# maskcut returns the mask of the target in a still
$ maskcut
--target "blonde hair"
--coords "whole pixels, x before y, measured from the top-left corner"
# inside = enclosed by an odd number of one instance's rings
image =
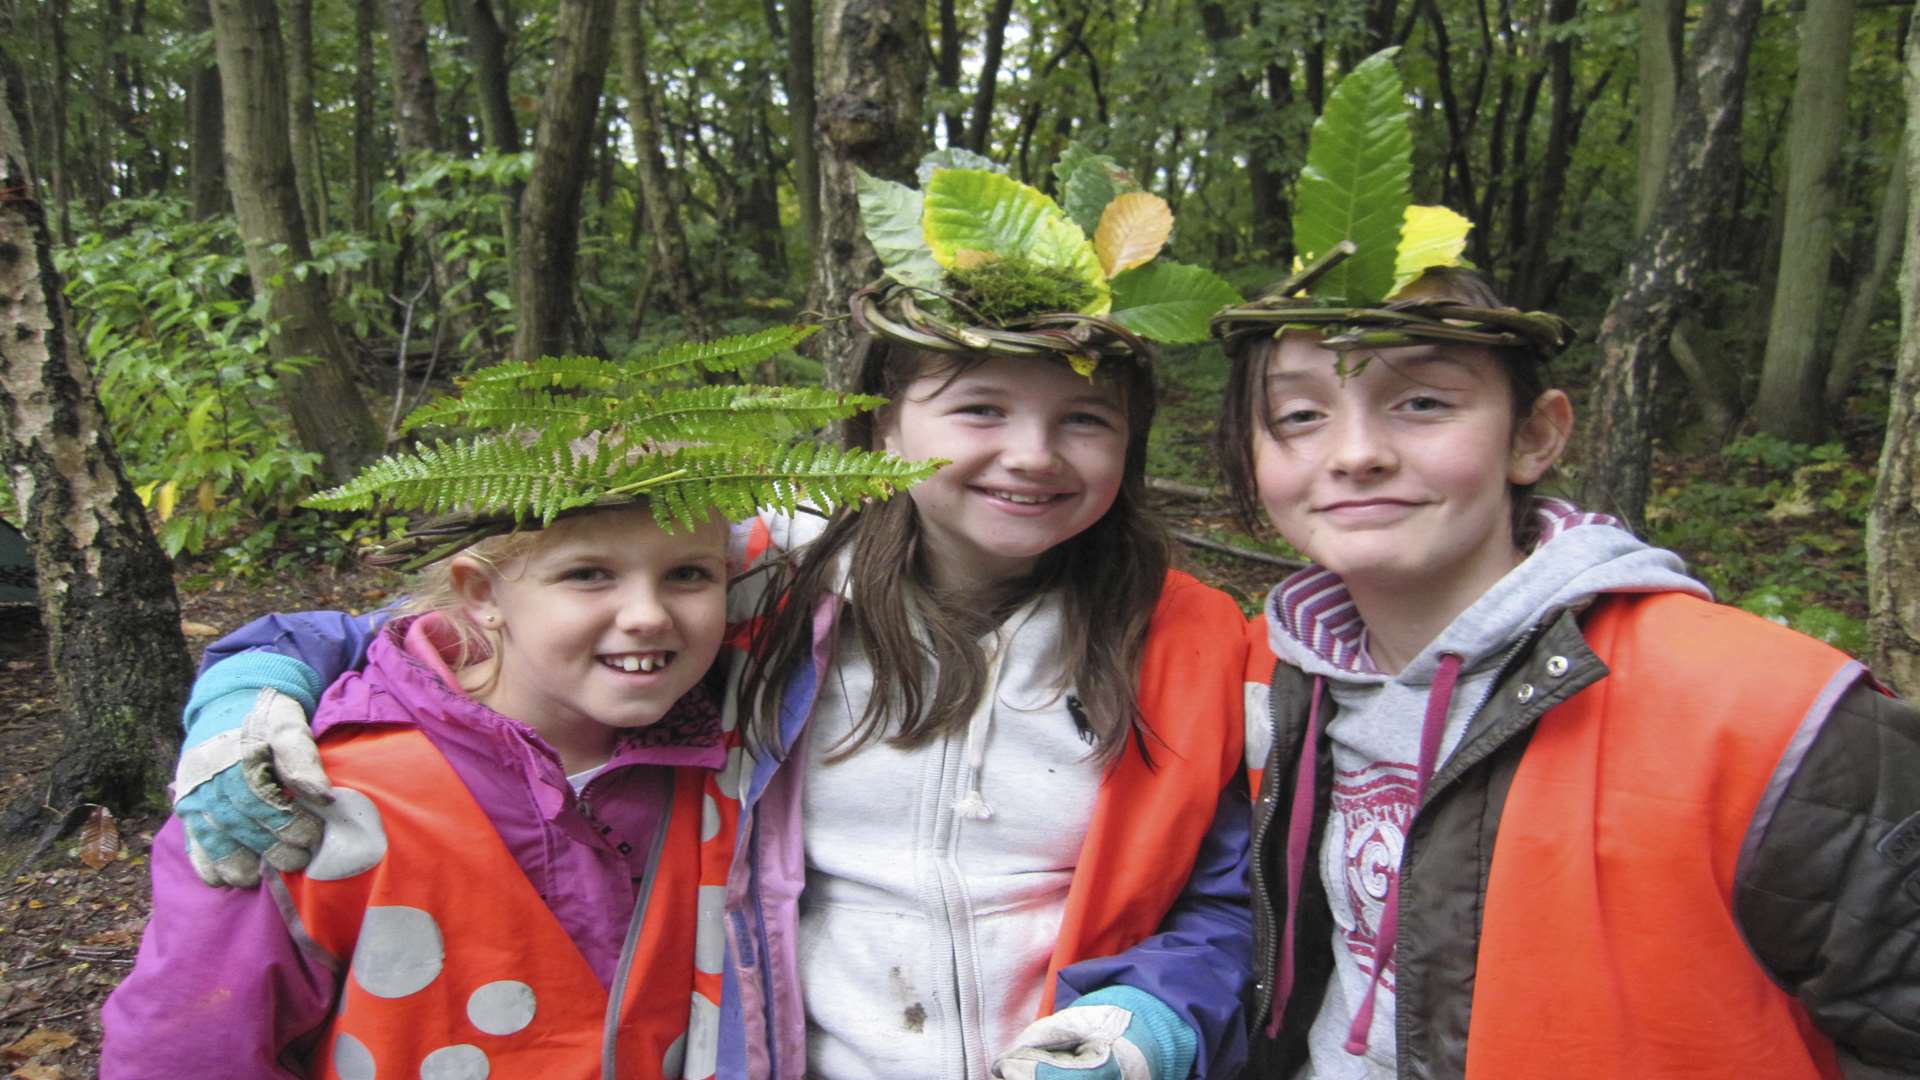
[[[448,666],[460,677],[471,668],[484,664],[476,684],[461,677],[461,687],[469,694],[483,694],[492,688],[499,676],[498,660],[501,631],[476,624],[465,612],[466,598],[454,584],[453,567],[456,560],[467,559],[480,564],[484,572],[503,577],[503,568],[531,553],[545,538],[546,529],[529,528],[489,537],[417,572],[408,581],[405,598],[395,616],[442,615],[441,626],[454,643]]]

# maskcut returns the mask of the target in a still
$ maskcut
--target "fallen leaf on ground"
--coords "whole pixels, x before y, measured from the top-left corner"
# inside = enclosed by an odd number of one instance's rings
[[[79,860],[96,871],[111,863],[122,850],[122,841],[117,824],[111,812],[105,806],[96,806],[81,832]]]
[[[74,1045],[78,1040],[73,1034],[56,1029],[42,1027],[35,1029],[9,1045],[0,1048],[0,1059],[11,1061],[25,1061],[32,1058],[66,1049]]]
[[[60,1066],[48,1064],[27,1064],[9,1074],[9,1080],[63,1080],[64,1074]]]
[[[188,637],[214,637],[220,634],[219,629],[207,623],[183,620],[181,624],[181,632]]]

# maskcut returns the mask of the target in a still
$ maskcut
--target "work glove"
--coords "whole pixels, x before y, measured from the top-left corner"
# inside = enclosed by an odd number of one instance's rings
[[[188,730],[173,784],[174,807],[186,830],[189,858],[198,876],[209,885],[253,886],[259,882],[261,856],[281,871],[305,867],[322,834],[320,818],[294,800],[299,797],[323,804],[333,799],[308,722],[323,687],[318,674],[301,661],[258,650],[233,656],[208,668],[196,682],[184,717]]]
[[[1155,996],[1130,986],[1110,986],[1084,996],[1069,1007],[1036,1021],[1021,1032],[1012,1048],[995,1061],[992,1075],[999,1080],[1186,1080],[1192,1070],[1197,1049],[1197,1036],[1190,1026]]]

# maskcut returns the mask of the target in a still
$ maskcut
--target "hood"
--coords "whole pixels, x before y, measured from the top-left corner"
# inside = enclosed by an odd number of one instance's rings
[[[1265,607],[1270,647],[1276,656],[1308,673],[1347,683],[1430,682],[1440,653],[1458,654],[1467,673],[1496,659],[1520,634],[1565,610],[1581,608],[1600,594],[1681,591],[1712,599],[1706,587],[1687,575],[1679,555],[1641,542],[1610,516],[1584,512],[1565,500],[1537,498],[1535,512],[1541,538],[1529,556],[1464,611],[1395,677],[1380,673],[1366,660],[1366,626],[1338,575],[1318,565],[1309,566],[1284,580],[1270,592]]]

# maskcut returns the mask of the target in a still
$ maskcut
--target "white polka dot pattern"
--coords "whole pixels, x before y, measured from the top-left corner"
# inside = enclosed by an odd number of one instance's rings
[[[718,931],[722,929],[726,898],[726,887],[722,885],[702,885],[698,891],[694,961],[696,970],[709,974],[721,975],[725,948],[724,933]]]
[[[334,881],[349,878],[371,869],[385,857],[388,845],[380,814],[375,804],[366,795],[350,788],[336,786],[334,803],[325,806],[309,805],[324,822],[325,828],[320,846],[306,868],[306,876],[315,881]]]
[[[718,1006],[704,995],[697,992],[692,995],[687,1042],[686,1058],[682,1074],[685,1080],[707,1080],[714,1075],[717,1064],[719,1013]]]
[[[457,1044],[432,1051],[421,1063],[419,1071],[420,1080],[486,1080],[490,1072],[490,1063],[486,1054],[476,1046],[465,1044]]]
[[[334,1068],[342,1080],[376,1080],[376,1070],[373,1058],[369,1050],[360,1040],[349,1034],[341,1033],[335,1037],[333,1046]]]
[[[536,1015],[536,998],[533,988],[524,982],[512,980],[500,980],[483,985],[470,996],[467,1005],[467,1016],[476,1028],[488,1034],[500,1036],[513,1034],[525,1028]]]
[[[381,998],[398,998],[410,995],[430,985],[443,969],[445,955],[441,930],[431,915],[417,908],[400,906],[368,907],[363,920],[352,963],[352,977],[368,993]]]
[[[1264,770],[1272,749],[1273,733],[1270,712],[1270,687],[1266,682],[1244,682],[1245,760],[1249,770]]]

